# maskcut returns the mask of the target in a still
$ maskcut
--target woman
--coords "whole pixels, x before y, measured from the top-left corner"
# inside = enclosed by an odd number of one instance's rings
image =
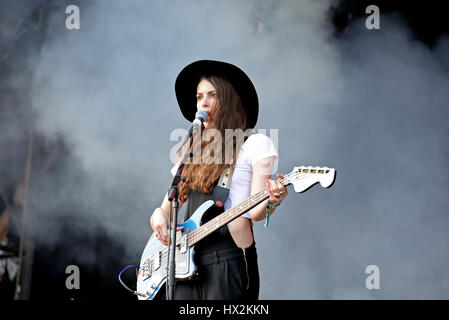
[[[174,299],[213,299],[217,300],[246,299],[258,299],[259,289],[259,276],[255,243],[252,228],[253,222],[268,218],[287,195],[287,190],[280,181],[270,179],[274,167],[278,158],[277,152],[270,138],[265,135],[253,133],[241,145],[233,141],[232,165],[234,169],[229,190],[229,195],[224,205],[225,211],[264,188],[269,191],[269,198],[238,218],[214,232],[195,245],[195,260],[198,270],[198,277],[193,280],[176,282]],[[177,78],[175,88],[178,103],[184,116],[190,121],[194,120],[197,111],[204,110],[210,115],[201,128],[201,149],[195,149],[195,138],[185,148],[202,151],[199,161],[189,161],[183,168],[182,175],[186,179],[179,184],[179,205],[187,204],[185,220],[189,218],[203,202],[212,199],[214,187],[224,170],[231,165],[222,151],[226,149],[225,129],[240,129],[244,132],[255,127],[258,115],[258,101],[255,89],[251,81],[243,71],[234,65],[218,61],[202,60],[193,63],[184,68]],[[162,244],[168,245],[169,236],[167,228],[170,204],[167,194],[160,207],[155,209],[150,220],[151,226]],[[217,207],[203,215],[203,223],[224,211]],[[205,163],[203,150],[213,150],[214,163]],[[222,139],[208,139],[211,129],[221,133]],[[179,161],[171,171],[175,176]],[[277,174],[278,178],[283,178],[283,174]],[[179,157],[184,153],[187,149],[180,152]]]

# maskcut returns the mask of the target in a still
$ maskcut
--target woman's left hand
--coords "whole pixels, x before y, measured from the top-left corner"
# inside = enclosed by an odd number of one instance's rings
[[[274,204],[282,201],[287,195],[288,194],[287,189],[279,180],[279,179],[285,178],[283,174],[275,174],[278,178],[278,180],[269,179],[267,180],[265,184],[268,192],[270,196],[269,197],[269,203]]]

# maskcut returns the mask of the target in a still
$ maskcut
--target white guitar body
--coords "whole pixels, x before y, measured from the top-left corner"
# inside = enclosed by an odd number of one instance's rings
[[[175,279],[180,280],[188,280],[195,276],[197,270],[194,260],[194,244],[206,236],[254,207],[270,196],[265,188],[249,198],[211,220],[203,225],[200,225],[203,215],[214,205],[214,201],[210,200],[203,203],[186,222],[177,226],[184,228],[176,233],[175,269]],[[153,233],[147,243],[141,257],[137,279],[137,288],[136,293],[140,300],[153,300],[167,279],[168,258],[168,247],[164,245],[158,240]],[[304,192],[312,186],[319,182],[324,188],[328,188],[333,184],[335,177],[335,169],[324,167],[295,167],[293,171],[282,179],[283,184],[286,186],[293,184],[295,192]]]
[[[141,269],[138,274],[137,283],[137,290],[140,294],[138,299],[152,300],[160,289],[167,279],[167,265],[168,247],[164,245],[157,239],[153,233],[144,249],[140,263]],[[186,222],[177,227],[183,227],[182,231],[177,231],[176,237],[177,243],[175,257],[175,278],[188,280],[192,278],[196,275],[196,266],[193,261],[194,253],[194,246],[188,246],[188,234],[198,228],[203,215],[214,205],[214,201],[208,200],[202,204]]]

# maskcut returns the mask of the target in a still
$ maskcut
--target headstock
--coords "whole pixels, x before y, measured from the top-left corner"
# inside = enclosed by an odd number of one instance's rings
[[[302,166],[298,167],[295,167],[292,172],[285,176],[287,184],[293,184],[295,192],[304,192],[315,184],[319,182],[323,188],[329,188],[333,183],[335,179],[336,172],[337,171],[333,168],[314,166]]]

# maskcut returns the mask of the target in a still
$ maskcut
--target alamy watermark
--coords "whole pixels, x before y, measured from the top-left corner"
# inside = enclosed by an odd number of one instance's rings
[[[378,266],[376,265],[370,265],[366,267],[365,272],[365,273],[370,275],[365,279],[365,287],[370,290],[375,289],[380,289],[380,270]]]
[[[76,5],[68,5],[66,8],[65,13],[69,15],[66,19],[65,24],[68,30],[80,30],[80,8]],[[380,29],[380,11],[378,6],[374,5],[370,5],[366,7],[365,12],[366,14],[370,14],[365,21],[365,25],[368,30],[376,29]]]
[[[65,25],[68,30],[79,30],[80,28],[80,10],[78,6],[76,5],[70,5],[66,7],[65,13],[70,15],[66,18]]]
[[[80,271],[78,266],[74,265],[70,265],[66,267],[65,273],[70,275],[66,278],[65,285],[68,290],[79,289],[80,289]]]
[[[378,6],[374,5],[370,5],[366,7],[365,12],[367,14],[371,14],[366,18],[365,22],[365,25],[368,30],[376,29],[380,29],[380,11]]]

